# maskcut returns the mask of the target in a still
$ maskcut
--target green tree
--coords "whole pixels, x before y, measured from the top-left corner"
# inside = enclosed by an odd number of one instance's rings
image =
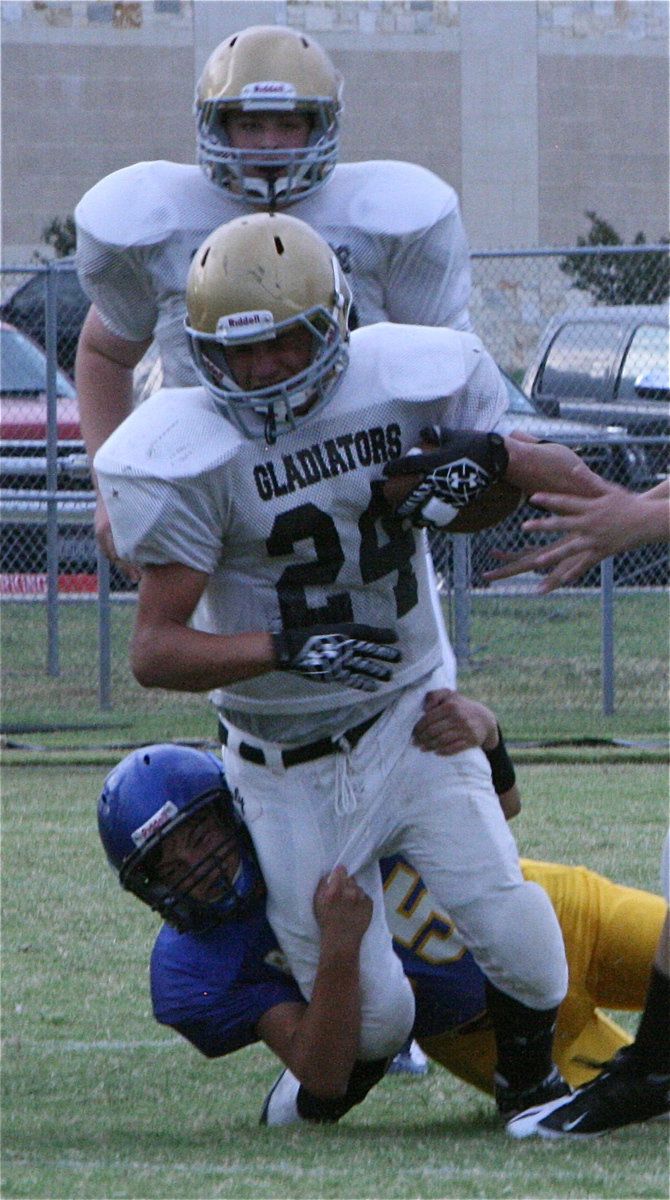
[[[69,215],[65,217],[54,217],[48,224],[43,227],[40,240],[53,248],[55,258],[61,258],[74,253],[76,245],[76,229],[73,217]],[[42,255],[36,252],[35,257],[40,261],[49,261]]]
[[[561,270],[572,278],[573,286],[591,293],[595,301],[607,304],[655,304],[664,302],[670,294],[670,258],[667,251],[651,249],[647,252],[610,254],[605,252],[594,254],[567,254],[559,264]],[[583,247],[620,246],[624,244],[612,225],[592,211],[586,211],[586,215],[591,224],[588,236],[577,238],[577,245]],[[631,244],[637,246],[646,244],[646,237],[639,231]],[[670,237],[664,236],[657,241],[663,244],[670,243]]]

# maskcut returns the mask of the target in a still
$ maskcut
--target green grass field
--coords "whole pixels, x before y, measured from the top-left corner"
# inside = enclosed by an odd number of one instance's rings
[[[472,598],[470,666],[459,675],[462,690],[496,708],[509,739],[561,739],[566,740],[668,737],[668,599],[661,591],[618,594],[615,606],[615,714],[603,717],[600,678],[599,597],[577,592],[549,596],[480,594]],[[145,691],[131,678],[127,652],[133,613],[133,603],[117,602],[112,605],[112,710],[102,712],[98,706],[97,611],[95,603],[63,602],[59,610],[61,672],[55,679],[46,675],[47,643],[45,610],[43,604],[3,602],[1,612],[4,693],[2,725],[28,744],[92,746],[116,742],[212,737],[215,723],[204,696]]]
[[[424,1081],[388,1077],[337,1127],[281,1131],[257,1128],[260,1106],[278,1066],[266,1048],[255,1047],[211,1063],[152,1021],[148,991],[148,956],[157,925],[149,911],[121,892],[105,862],[96,833],[95,804],[106,771],[130,746],[156,740],[213,738],[215,721],[204,697],[141,691],[126,665],[132,605],[112,605],[112,711],[98,709],[95,605],[67,603],[60,606],[61,674],[47,677],[44,607],[36,604],[2,605],[4,766],[2,831],[4,1007],[2,1197],[58,1200],[266,1198],[524,1197],[616,1200],[668,1197],[668,1125],[658,1122],[587,1144],[512,1142],[500,1130],[491,1101],[436,1067]],[[597,602],[585,596],[473,598],[470,666],[459,678],[462,689],[496,707],[515,752],[525,806],[514,827],[522,854],[588,865],[619,881],[657,891],[659,854],[667,821],[667,600],[648,593],[617,599],[617,711],[606,719],[600,712]],[[564,742],[560,747],[526,748],[532,740]],[[623,1013],[621,1023],[634,1032],[637,1016]]]
[[[95,806],[106,766],[56,764],[5,766],[2,852],[4,911],[3,1199],[62,1200],[228,1198],[311,1197],[563,1197],[598,1198],[666,1197],[668,1184],[667,1127],[663,1122],[626,1130],[589,1144],[512,1143],[499,1128],[491,1101],[435,1067],[423,1082],[389,1077],[335,1129],[266,1130],[256,1127],[261,1102],[278,1069],[269,1051],[257,1046],[212,1063],[152,1021],[148,992],[147,956],[158,924],[151,913],[121,891],[105,862],[95,827]],[[662,763],[524,765],[519,772],[525,806],[515,825],[520,848],[529,855],[585,863],[621,881],[658,890],[658,861],[666,820],[666,768]],[[633,1031],[637,1017],[624,1013],[621,1022]]]

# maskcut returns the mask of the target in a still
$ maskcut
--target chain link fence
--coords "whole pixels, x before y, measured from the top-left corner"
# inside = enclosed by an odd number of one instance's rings
[[[644,490],[667,473],[669,423],[667,302],[670,268],[667,245],[568,248],[556,250],[473,253],[472,323],[504,372],[510,395],[508,426],[574,446],[599,473],[634,490]],[[92,528],[93,497],[80,432],[72,377],[77,342],[87,305],[70,260],[2,270],[2,541],[0,589],[5,602],[43,598],[48,616],[49,671],[59,670],[57,615],[59,598],[98,596],[100,569]],[[552,603],[533,594],[537,580],[527,576],[487,587],[482,575],[495,561],[495,551],[529,544],[519,527],[531,509],[527,506],[497,527],[469,537],[434,536],[431,547],[460,667],[475,673],[493,650],[503,607],[527,612],[520,619],[521,641],[516,650],[516,671],[545,677],[552,667]],[[591,615],[571,659],[591,662],[590,673],[597,685],[579,693],[607,714],[622,704],[614,684],[629,651],[616,626],[617,605],[639,612],[651,596],[661,623],[651,622],[646,660],[656,668],[626,676],[626,702],[663,709],[666,659],[663,600],[668,582],[668,549],[653,545],[623,556],[588,575],[560,603]],[[137,392],[140,399],[160,384],[160,365],[150,355],[137,371]],[[534,624],[545,625],[541,654],[521,655],[530,605]],[[102,570],[114,599],[133,590],[120,574]],[[110,679],[99,681],[99,697],[110,703]],[[106,650],[100,659],[106,672],[112,655]]]

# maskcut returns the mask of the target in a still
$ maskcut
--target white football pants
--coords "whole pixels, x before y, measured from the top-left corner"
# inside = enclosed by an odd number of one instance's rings
[[[278,747],[234,731],[223,753],[228,785],[235,790],[259,858],[268,889],[267,915],[304,996],[310,998],[319,958],[319,932],[312,906],[318,880],[341,862],[374,901],[374,915],[361,946],[362,1028],[360,1058],[373,1059],[394,1053],[409,1034],[413,1019],[413,996],[393,947],[384,912],[383,892],[377,862],[384,853],[402,852],[419,872],[436,901],[447,910],[484,973],[500,989],[533,1009],[546,1009],[559,1005],[567,989],[567,967],[560,928],[549,898],[539,885],[523,880],[515,841],[503,816],[485,755],[478,748],[445,758],[412,745],[412,729],[421,714],[424,693],[446,685],[442,668],[418,687],[406,690],[379,718],[354,749],[284,769]],[[239,737],[265,751],[267,767],[249,763],[234,751]]]

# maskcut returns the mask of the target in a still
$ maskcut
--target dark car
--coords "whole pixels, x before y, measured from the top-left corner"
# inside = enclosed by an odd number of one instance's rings
[[[519,429],[541,440],[558,442],[573,447],[595,472],[632,490],[642,490],[652,485],[652,474],[645,447],[630,436],[629,431],[618,422],[612,421],[607,424],[598,425],[561,415],[551,415],[540,410],[521,387],[506,372],[501,372],[508,391],[508,407],[503,423],[504,430]]]
[[[508,408],[500,428],[504,432],[521,431],[531,434],[538,439],[568,445],[598,474],[633,490],[643,490],[651,485],[651,472],[644,445],[629,436],[623,427],[611,424],[604,427],[542,413],[520,387],[505,372],[501,372],[508,391]],[[483,572],[495,565],[492,551],[497,548],[508,550],[527,548],[531,540],[521,529],[522,522],[542,511],[526,502],[519,510],[498,525],[469,537],[470,582],[472,586],[481,586]],[[617,565],[617,577],[635,582],[660,583],[667,572],[658,555],[648,549],[622,556]],[[442,534],[432,534],[431,547],[438,574],[444,575],[449,570],[451,553],[450,538]],[[593,572],[581,582],[591,584],[598,582],[599,575]]]
[[[73,374],[78,339],[90,302],[81,287],[71,259],[61,259],[51,269],[55,279],[56,355],[59,366],[69,374]],[[20,329],[42,346],[46,348],[46,288],[47,270],[40,270],[20,285],[0,307],[0,318]]]
[[[631,436],[645,439],[653,483],[668,473],[668,436],[670,432],[670,395],[668,317],[668,305],[620,305],[571,310],[558,314],[547,325],[523,380],[523,389],[543,412],[600,426],[613,422],[625,428]]]

